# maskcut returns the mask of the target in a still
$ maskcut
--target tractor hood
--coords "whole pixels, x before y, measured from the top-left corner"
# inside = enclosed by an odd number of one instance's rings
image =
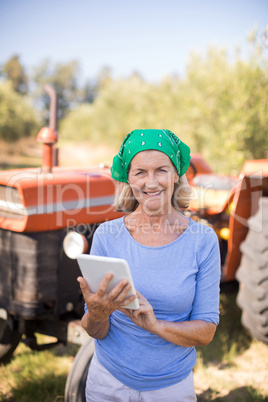
[[[112,179],[108,168],[93,167],[81,169],[57,167],[53,167],[52,173],[45,173],[39,168],[4,171],[0,172],[0,227],[6,229],[18,232],[30,232],[55,230],[84,223],[95,223],[121,216],[114,211],[112,204],[114,199],[115,183]]]

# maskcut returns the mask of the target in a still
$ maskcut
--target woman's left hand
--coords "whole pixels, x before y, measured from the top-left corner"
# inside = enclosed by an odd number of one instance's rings
[[[180,346],[187,347],[200,346],[207,345],[213,338],[216,328],[216,324],[201,320],[197,320],[178,322],[173,322],[158,320],[156,318],[152,307],[145,297],[143,296],[136,290],[137,297],[139,302],[139,310],[134,310],[123,308],[119,308],[117,309],[127,315],[136,325],[153,334],[157,335],[170,342]]]
[[[134,310],[123,308],[117,309],[127,315],[135,324],[148,331],[152,333],[153,333],[155,328],[157,324],[157,320],[156,318],[152,307],[145,297],[143,296],[136,289],[137,298],[139,302],[139,308],[138,310]]]

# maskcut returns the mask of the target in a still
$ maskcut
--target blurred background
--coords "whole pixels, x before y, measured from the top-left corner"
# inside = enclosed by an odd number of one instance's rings
[[[49,124],[49,98],[44,89],[44,83],[52,84],[58,95],[58,130],[61,165],[86,166],[102,162],[110,164],[125,134],[136,128],[169,128],[191,147],[193,153],[201,153],[214,172],[238,175],[245,160],[268,157],[268,0],[262,0],[194,0],[190,2],[179,0],[101,0],[97,1],[87,0],[0,0],[0,169],[6,169],[41,165],[42,146],[36,142],[36,136],[42,126]],[[268,401],[268,346],[252,339],[240,323],[241,312],[236,305],[236,288],[221,293],[221,323],[213,341],[207,348],[197,348],[198,359],[194,374],[198,401]],[[21,343],[11,363],[0,367],[0,401],[10,402],[63,401],[65,382],[76,352],[63,346],[45,352],[34,352]]]
[[[173,131],[190,146],[193,152],[200,152],[216,172],[232,174],[238,173],[246,159],[267,157],[268,141],[267,131],[268,125],[268,70],[267,66],[268,44],[267,18],[268,14],[268,2],[264,0],[229,0],[222,2],[210,0],[185,2],[180,0],[138,0],[134,2],[125,1],[57,0],[38,1],[32,0],[0,0],[0,134],[1,144],[0,165],[24,165],[39,164],[40,150],[34,139],[40,128],[48,123],[49,99],[42,86],[46,83],[53,85],[57,92],[59,100],[59,134],[61,153],[61,164],[85,164],[100,162],[109,163],[125,135],[134,128],[167,128]]]

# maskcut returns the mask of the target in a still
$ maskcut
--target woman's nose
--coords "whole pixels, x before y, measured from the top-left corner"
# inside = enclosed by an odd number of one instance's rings
[[[146,187],[149,188],[154,188],[158,186],[158,182],[156,177],[154,173],[150,173],[152,174],[148,174],[146,182]]]

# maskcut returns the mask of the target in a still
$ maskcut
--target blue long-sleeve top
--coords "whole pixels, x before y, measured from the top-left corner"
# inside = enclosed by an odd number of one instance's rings
[[[174,241],[166,245],[158,247],[145,246],[137,242],[128,231],[122,218],[102,223],[95,232],[90,254],[122,258],[128,261],[135,287],[149,302],[152,306],[157,319],[175,322],[194,320],[202,320],[218,324],[219,320],[219,299],[220,259],[218,239],[213,229],[190,219],[190,223],[186,230]],[[116,378],[127,386],[140,391],[153,390],[173,385],[187,377],[196,363],[196,352],[194,347],[184,347],[176,345],[135,325],[125,314],[115,311],[110,317],[110,328],[106,337],[101,340],[95,340],[95,348],[97,357],[101,364]]]

